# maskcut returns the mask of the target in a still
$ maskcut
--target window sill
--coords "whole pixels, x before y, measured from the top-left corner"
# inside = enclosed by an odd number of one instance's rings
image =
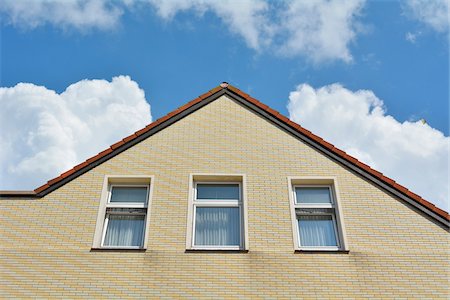
[[[335,250],[317,249],[297,249],[296,248],[295,253],[316,254],[347,254],[351,251],[347,250]]]
[[[91,248],[90,252],[144,252],[148,249],[144,248],[136,248],[118,247],[110,248],[106,247],[94,248],[95,247]]]
[[[186,248],[185,253],[193,253],[197,252],[210,253],[248,253],[249,251],[250,250],[242,249],[187,249]]]

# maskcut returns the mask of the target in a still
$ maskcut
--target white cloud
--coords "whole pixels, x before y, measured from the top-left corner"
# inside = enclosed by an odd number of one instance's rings
[[[405,39],[409,42],[414,44],[415,42],[416,44],[417,37],[420,36],[421,33],[419,32],[415,33],[409,32],[407,32],[405,36]]]
[[[177,13],[190,10],[195,11],[198,15],[202,16],[205,12],[209,11],[215,14],[229,27],[230,31],[243,37],[247,45],[251,48],[258,50],[264,45],[267,44],[272,25],[268,22],[267,15],[269,6],[265,1],[259,0],[224,0],[220,1],[212,0],[175,0],[171,1],[157,0],[146,0],[155,7],[159,16],[166,20],[170,20],[174,18]]]
[[[405,10],[406,14],[438,32],[448,32],[449,28],[450,10],[449,4],[449,0],[408,0],[406,3]]]
[[[355,20],[364,4],[365,0],[350,0],[346,1],[332,0],[299,0],[282,2],[277,5],[270,5],[266,2],[258,0],[243,0],[239,1],[231,0],[224,1],[206,0],[179,0],[175,1],[147,0],[156,8],[159,15],[166,20],[170,20],[179,12],[191,9],[202,14],[207,11],[211,11],[221,18],[223,22],[229,26],[231,31],[242,36],[245,40],[248,46],[256,50],[272,50],[284,56],[302,56],[316,63],[331,60],[339,60],[350,62],[352,58],[348,45],[355,39],[357,33]]]
[[[338,60],[349,62],[353,59],[349,49],[350,43],[355,40],[358,33],[356,20],[366,0],[299,0],[272,2],[265,0],[153,0],[120,0],[116,1],[98,0],[44,0],[40,1],[28,0],[0,0],[0,12],[7,23],[26,28],[34,28],[48,23],[58,27],[84,30],[92,28],[103,29],[111,29],[119,24],[121,16],[125,10],[133,11],[147,9],[155,9],[158,16],[165,21],[169,22],[182,12],[192,12],[198,17],[204,16],[206,12],[214,14],[222,21],[231,33],[242,38],[248,47],[260,52],[265,51],[291,57],[301,56],[316,63],[325,61]]]
[[[400,122],[387,114],[382,101],[370,90],[351,91],[338,84],[329,85],[316,89],[307,84],[300,84],[296,90],[290,93],[288,107],[290,118],[336,146],[354,156],[430,201],[442,208],[448,210],[449,186],[448,156],[450,144],[450,138],[421,121],[413,122]]]
[[[281,34],[287,33],[286,40],[281,44],[280,52],[289,55],[303,55],[310,58],[315,62],[320,62],[326,60],[341,60],[347,62],[352,61],[352,56],[349,49],[349,45],[355,38],[357,33],[356,18],[359,14],[364,4],[364,0],[349,0],[345,1],[333,0],[329,1],[323,0],[303,0],[289,2],[286,11],[282,12],[281,17],[282,22],[281,25],[282,30]]]
[[[0,104],[2,108],[0,112],[0,142],[1,146],[0,155],[0,189],[33,189],[88,158],[107,148],[107,147],[151,122],[150,106],[145,99],[144,91],[133,81],[127,76],[119,76],[113,78],[111,82],[104,80],[83,80],[69,86],[63,93],[59,94],[52,90],[29,83],[20,83],[13,87],[0,87]]]
[[[105,0],[0,0],[0,10],[3,14],[3,21],[22,28],[33,28],[47,24],[47,23],[64,28],[74,28],[79,30],[83,30],[91,28],[104,29],[109,29],[115,27],[118,23],[122,14],[122,10],[117,6]]]

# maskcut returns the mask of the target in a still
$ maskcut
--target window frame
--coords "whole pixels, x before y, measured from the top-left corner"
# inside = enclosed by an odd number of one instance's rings
[[[150,184],[125,184],[113,183],[115,184],[110,184],[108,188],[108,193],[107,206],[113,208],[122,208],[120,207],[129,208],[147,208],[148,206],[149,197],[150,191]],[[146,195],[146,199],[145,203],[133,202],[126,202],[111,203],[112,193],[112,189],[115,187],[146,187],[147,191]],[[123,203],[123,205],[119,204]]]
[[[237,250],[241,249],[242,245],[242,206],[242,194],[241,190],[242,186],[240,182],[229,182],[225,181],[221,182],[219,181],[217,182],[194,182],[193,212],[192,245],[192,249],[213,249],[218,248],[230,250]],[[238,246],[232,245],[195,245],[196,219],[196,211],[198,207],[211,208],[211,207],[224,208],[233,208],[237,207],[239,210],[239,240],[240,242]],[[237,184],[239,189],[239,195],[238,199],[223,199],[219,200],[211,199],[197,199],[197,187],[199,184],[204,185],[232,185]]]
[[[102,236],[101,245],[102,248],[112,248],[110,249],[118,248],[141,249],[144,245],[146,230],[147,212],[149,195],[150,189],[150,185],[132,184],[110,184],[108,188],[108,198],[106,206],[105,217]],[[144,216],[144,225],[141,241],[141,246],[114,246],[104,245],[107,230],[109,222],[109,215],[123,215]],[[121,202],[111,203],[112,193],[114,187],[146,187],[146,197],[144,203],[132,202]],[[108,208],[113,208],[136,209],[145,210],[145,212],[127,212],[129,213],[121,212],[108,212]]]
[[[322,251],[326,252],[341,251],[348,251],[348,244],[346,240],[345,227],[344,225],[342,212],[340,205],[338,186],[337,181],[335,177],[288,177],[289,193],[289,197],[291,212],[294,249],[297,251]],[[298,222],[301,215],[312,216],[331,215],[336,241],[336,246],[302,246],[300,238],[300,230]],[[303,188],[314,187],[321,188],[326,187],[328,188],[330,197],[330,203],[300,203],[297,201],[296,188]],[[297,210],[313,210],[315,209],[322,209],[326,211],[322,212],[302,213]]]
[[[245,179],[245,175],[239,174],[190,174],[189,179],[189,188],[188,211],[187,221],[186,242],[186,250],[208,250],[243,251],[248,251],[248,229],[247,216],[246,195],[245,188],[246,184]],[[197,207],[237,207],[239,210],[239,231],[240,245],[195,245],[196,213]],[[213,199],[197,199],[197,186],[200,184],[237,184],[239,188],[239,199],[223,199],[219,200]]]
[[[141,175],[135,176],[105,175],[99,207],[96,228],[94,235],[94,239],[92,247],[94,249],[117,250],[146,250],[148,241],[150,210],[154,181],[154,176],[145,176]],[[144,220],[142,238],[140,246],[112,246],[104,245],[110,215],[129,215],[144,216]],[[116,202],[111,203],[112,192],[114,187],[145,187],[147,191],[145,203],[131,202]],[[118,208],[129,209],[129,212],[115,212],[113,211]],[[108,209],[112,209],[112,211],[108,211]],[[137,211],[132,211],[134,209]]]

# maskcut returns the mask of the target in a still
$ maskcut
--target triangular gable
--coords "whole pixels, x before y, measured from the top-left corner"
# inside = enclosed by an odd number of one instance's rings
[[[296,137],[323,154],[372,182],[386,191],[394,195],[448,227],[450,227],[450,218],[449,213],[441,209],[389,178],[329,143],[281,114],[236,88],[224,82],[219,86],[198,97],[134,133],[109,147],[103,151],[46,183],[33,191],[0,191],[0,197],[42,197],[88,171],[174,123],[225,94],[226,95]]]

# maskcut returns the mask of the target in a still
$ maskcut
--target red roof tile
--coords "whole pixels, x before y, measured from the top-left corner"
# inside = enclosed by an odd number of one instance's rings
[[[74,167],[74,170],[77,171],[87,166],[88,166],[88,164],[86,160],[85,162],[83,162],[79,164]],[[66,171],[65,173],[67,173]]]
[[[144,127],[144,128],[135,132],[135,135],[138,136],[139,136],[145,133],[149,130],[147,127]]]
[[[37,194],[45,190],[50,187],[50,185],[46,183],[46,184],[43,185],[34,190],[35,193]]]
[[[132,133],[134,134],[132,134],[129,136],[124,138],[123,141],[126,143],[132,140],[137,137],[136,134]],[[156,122],[158,122],[157,120]]]
[[[73,167],[73,169],[71,169],[61,174],[60,176],[64,177],[64,178],[74,173],[76,171]]]
[[[96,156],[101,157],[105,156],[110,153],[113,152],[112,148],[109,148],[101,152]]]
[[[110,148],[114,150],[115,149],[125,144],[125,142],[121,140],[121,141],[118,142],[110,146]]]

